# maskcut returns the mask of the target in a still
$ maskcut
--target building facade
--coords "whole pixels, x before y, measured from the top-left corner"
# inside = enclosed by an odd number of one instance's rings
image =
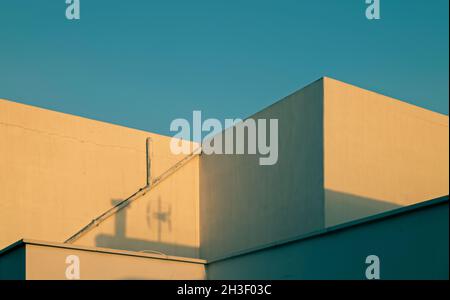
[[[278,119],[278,162],[270,166],[258,165],[258,156],[251,154],[173,154],[170,150],[170,137],[91,120],[0,99],[0,249],[0,278],[44,279],[66,279],[67,256],[74,255],[79,258],[80,279],[365,279],[366,257],[376,255],[380,261],[382,279],[448,279],[448,221],[449,117],[329,78],[322,78],[250,117],[256,119]]]

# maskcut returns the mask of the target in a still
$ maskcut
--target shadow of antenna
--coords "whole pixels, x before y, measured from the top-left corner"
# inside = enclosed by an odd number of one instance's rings
[[[146,210],[146,218],[147,224],[150,230],[152,227],[152,223],[153,219],[156,219],[157,223],[157,236],[158,236],[157,240],[161,242],[162,234],[162,227],[163,223],[166,223],[168,227],[169,232],[172,231],[171,215],[172,213],[171,205],[169,203],[167,211],[163,211],[161,197],[159,196],[157,201],[157,205],[156,212],[152,212],[152,208],[151,201],[148,202]]]

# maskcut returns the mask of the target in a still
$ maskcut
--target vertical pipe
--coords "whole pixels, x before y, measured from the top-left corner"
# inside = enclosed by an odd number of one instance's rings
[[[147,174],[146,182],[146,186],[149,187],[150,187],[151,183],[151,154],[152,140],[149,136],[146,140],[146,168],[147,166],[146,172],[147,170],[146,176]]]

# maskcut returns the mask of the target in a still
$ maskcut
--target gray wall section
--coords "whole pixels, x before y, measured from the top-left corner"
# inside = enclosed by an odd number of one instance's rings
[[[266,244],[323,228],[324,223],[323,134],[323,81],[319,80],[256,114],[250,118],[263,119],[277,118],[279,123],[279,152],[277,164],[270,166],[259,166],[259,155],[201,155],[200,162],[200,224],[201,258],[208,259],[219,257],[234,252]]]
[[[26,280],[26,272],[25,245],[18,245],[9,250],[4,252],[5,253],[0,254],[0,280]]]
[[[374,215],[402,207],[401,205],[395,203],[373,199],[325,189],[325,221],[326,227],[329,227],[347,222],[360,219],[369,216]]]
[[[344,228],[297,241],[209,264],[207,268],[207,279],[365,279],[365,272],[367,265],[364,261],[368,255],[377,255],[380,259],[381,279],[449,279],[449,246],[448,197],[447,201],[389,217]]]

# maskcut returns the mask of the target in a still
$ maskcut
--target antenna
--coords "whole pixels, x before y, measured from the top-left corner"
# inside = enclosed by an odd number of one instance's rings
[[[146,187],[150,187],[151,183],[151,159],[152,143],[153,145],[152,139],[151,137],[147,137],[146,142],[146,164],[147,170]]]

